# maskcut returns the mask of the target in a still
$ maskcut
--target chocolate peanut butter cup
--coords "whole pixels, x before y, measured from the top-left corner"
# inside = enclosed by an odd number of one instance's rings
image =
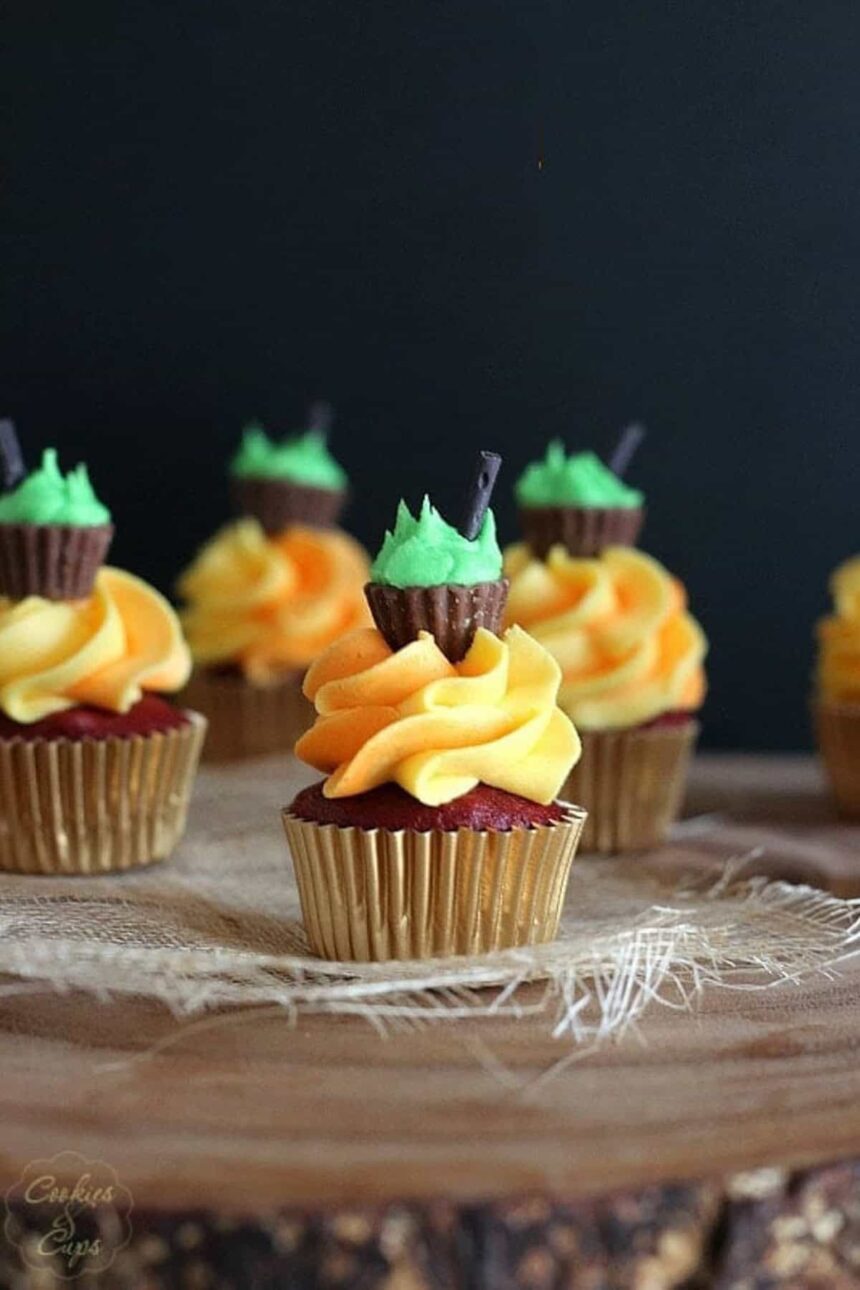
[[[365,593],[374,621],[390,647],[395,651],[416,639],[420,631],[430,631],[441,650],[453,664],[465,657],[478,629],[482,627],[493,633],[499,633],[509,585],[507,578],[500,579],[468,585],[447,584],[427,587],[418,586],[402,588],[372,583],[366,584]]]
[[[528,506],[519,508],[519,518],[524,539],[536,557],[544,559],[553,546],[561,544],[574,557],[596,557],[607,547],[616,545],[635,546],[644,522],[645,513],[642,507],[613,508],[609,507]]]
[[[114,534],[110,513],[95,496],[85,465],[80,465],[65,475],[59,469],[56,450],[46,449],[40,467],[27,475],[14,427],[9,420],[0,421],[0,450],[6,491],[0,499],[0,596],[16,601],[34,595],[53,600],[76,600],[89,596]]]
[[[291,524],[328,528],[334,527],[338,521],[347,497],[347,489],[330,489],[308,486],[281,479],[248,476],[234,478],[231,483],[234,506],[238,514],[256,518],[268,535],[275,535]]]
[[[11,600],[22,600],[27,596],[42,596],[47,600],[81,600],[92,593],[93,585],[113,539],[113,524],[103,524],[93,528],[77,528],[69,524],[0,524],[0,594]]]

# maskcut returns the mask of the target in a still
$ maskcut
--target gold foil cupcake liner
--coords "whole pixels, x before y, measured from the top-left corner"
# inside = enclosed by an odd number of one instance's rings
[[[699,729],[698,723],[692,719],[684,724],[644,729],[635,728],[616,731],[580,731],[582,756],[565,783],[563,794],[579,802],[588,813],[581,844],[583,852],[615,853],[650,849],[660,844],[680,814],[689,762]]]
[[[374,583],[365,585],[365,594],[376,625],[392,649],[397,650],[415,640],[421,630],[432,632],[438,646],[451,662],[456,663],[464,659],[479,626],[498,634],[510,584],[505,578],[471,585],[442,584],[437,586],[400,588]]]
[[[838,810],[847,817],[860,818],[860,704],[839,703],[813,700],[813,717],[820,753]]]
[[[235,510],[241,516],[251,516],[257,519],[267,534],[273,537],[292,524],[329,528],[336,525],[346,499],[346,490],[321,488],[297,484],[290,481],[260,477],[233,478],[231,485]]]
[[[370,962],[470,955],[553,940],[557,932],[570,869],[585,819],[585,811],[567,804],[563,822],[506,832],[365,830],[304,821],[284,810],[283,819],[296,873],[305,928],[312,951],[326,960]]]
[[[191,792],[207,722],[196,712],[187,712],[188,724],[164,732],[96,740],[38,739],[30,741],[15,738],[0,740],[0,869],[20,873],[66,875],[117,872],[142,866],[167,857],[183,835]]]
[[[0,594],[16,601],[34,594],[51,600],[72,600],[85,598],[91,594],[95,579],[110,546],[114,532],[113,525],[81,526],[45,524],[3,523],[0,527]]]
[[[224,674],[202,668],[195,671],[181,697],[183,702],[203,713],[210,724],[203,756],[205,762],[223,762],[283,752],[292,752],[295,742],[314,722],[314,707],[304,696],[301,689],[302,672],[296,671],[272,686],[256,686],[239,674]]]
[[[561,543],[573,557],[597,557],[606,547],[618,545],[634,547],[644,522],[644,510],[639,507],[574,507],[549,506],[545,507],[521,507],[519,511],[520,525],[526,542],[536,556],[544,560],[554,545]]]

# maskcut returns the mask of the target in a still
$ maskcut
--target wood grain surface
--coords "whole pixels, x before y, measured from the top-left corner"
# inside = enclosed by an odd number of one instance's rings
[[[694,1018],[658,1006],[647,1012],[637,1037],[578,1057],[548,1079],[540,1078],[571,1049],[547,1036],[545,1025],[529,1019],[443,1026],[380,1037],[362,1020],[310,1017],[293,1026],[273,1012],[224,1013],[194,1022],[178,1020],[155,1002],[105,1002],[9,985],[0,1005],[0,1180],[5,1190],[29,1160],[67,1150],[111,1162],[139,1207],[210,1208],[237,1215],[291,1205],[310,1207],[441,1197],[460,1203],[528,1193],[568,1199],[675,1179],[695,1179],[763,1165],[798,1166],[860,1154],[860,962],[839,974],[757,992],[713,992]],[[860,831],[834,822],[811,761],[714,758],[697,763],[690,809],[722,817],[696,838],[695,863],[707,866],[712,833],[738,838],[739,848],[762,844],[764,869],[860,891]],[[815,875],[795,871],[798,837],[814,855]],[[684,848],[675,846],[663,857],[669,874],[681,864]]]

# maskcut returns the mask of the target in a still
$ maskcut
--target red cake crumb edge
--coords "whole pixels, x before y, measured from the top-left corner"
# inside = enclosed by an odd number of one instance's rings
[[[166,733],[189,724],[190,718],[186,712],[157,695],[146,695],[126,713],[120,714],[85,705],[81,705],[28,724],[19,723],[0,712],[0,739],[10,740],[15,739],[31,742],[41,739],[79,741],[86,739],[100,740]]]
[[[436,807],[425,806],[396,785],[387,784],[361,795],[330,799],[323,795],[323,780],[299,792],[288,810],[296,818],[309,822],[370,830],[379,828],[391,831],[454,831],[465,828],[480,832],[540,827],[558,823],[567,818],[567,807],[558,801],[544,806],[508,792],[482,784],[452,802]]]

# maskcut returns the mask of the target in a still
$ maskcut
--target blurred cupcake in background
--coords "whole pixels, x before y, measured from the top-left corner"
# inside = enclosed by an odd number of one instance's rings
[[[330,959],[371,960],[421,958],[474,953],[550,940],[556,933],[570,867],[582,827],[583,811],[556,798],[580,752],[575,728],[555,704],[560,672],[549,653],[518,627],[498,636],[506,586],[492,513],[486,509],[498,462],[479,474],[467,519],[460,530],[447,523],[426,498],[417,516],[403,504],[374,564],[368,597],[377,625],[341,638],[321,655],[306,674],[305,693],[316,705],[316,724],[300,739],[295,752],[327,777],[300,793],[283,814],[296,872],[306,929],[313,952]]]
[[[327,449],[321,415],[312,429],[277,443],[258,425],[248,427],[230,469],[233,498],[241,517],[209,540],[178,580],[178,591],[186,606],[181,615],[196,666],[186,695],[210,720],[206,759],[226,760],[289,750],[313,718],[313,709],[300,692],[303,673],[314,658],[334,640],[370,620],[362,590],[370,570],[364,548],[335,525],[347,494],[346,475]]]
[[[158,592],[128,572],[102,565],[113,531],[110,514],[95,494],[83,465],[63,476],[54,451],[48,449],[40,466],[0,498],[0,868],[21,872],[67,874],[112,872],[147,864],[170,854],[182,835],[206,723],[196,712],[176,707],[160,696],[178,691],[188,678],[192,662],[175,612]],[[5,454],[11,432],[7,421],[0,429]]]
[[[837,806],[845,816],[860,818],[860,556],[856,556],[839,566],[829,580],[835,611],[820,621],[817,628],[819,650],[815,676],[815,691],[813,699],[813,717],[820,751]]]
[[[561,446],[551,446],[544,461],[528,468],[516,487],[527,540],[506,550],[504,567],[510,583],[505,622],[523,627],[551,653],[562,669],[559,704],[575,723],[582,739],[582,754],[563,792],[589,811],[582,842],[583,850],[610,853],[648,848],[661,843],[680,811],[689,760],[699,729],[694,714],[704,700],[706,688],[703,662],[708,646],[700,626],[688,612],[685,588],[658,561],[632,548],[643,515],[643,495],[630,489],[591,452],[567,456]],[[557,500],[565,487],[571,505],[559,505],[543,516],[538,539],[523,498],[537,496],[541,484]],[[628,545],[617,544],[621,533],[628,537]],[[583,505],[601,498],[605,506]]]

